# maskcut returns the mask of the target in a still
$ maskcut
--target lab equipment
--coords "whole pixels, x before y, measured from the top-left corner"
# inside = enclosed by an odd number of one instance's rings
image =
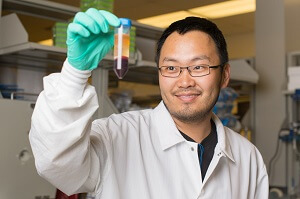
[[[295,91],[288,91],[284,93],[286,96],[286,109],[287,107],[286,117],[278,133],[278,138],[276,146],[275,153],[272,157],[269,163],[269,178],[272,183],[273,171],[275,164],[275,160],[279,157],[280,153],[280,144],[283,143],[286,145],[285,150],[286,150],[285,159],[285,177],[287,192],[288,197],[292,199],[300,199],[300,90],[296,89]]]
[[[80,9],[83,13],[84,12],[90,8],[94,8],[100,10],[105,10],[109,12],[113,12],[114,8],[114,0],[80,0]]]
[[[228,87],[221,89],[218,100],[216,104],[213,109],[213,112],[219,117],[223,124],[224,125],[238,132],[240,129],[241,125],[236,116],[232,114],[232,110],[234,106],[234,102],[237,98],[238,97],[238,93],[232,88]]]
[[[28,137],[28,133],[30,129],[31,119],[34,104],[32,102],[21,100],[13,100],[3,98],[5,99],[0,99],[0,118],[1,116],[0,125],[1,130],[0,139],[0,155],[1,159],[0,168],[0,199],[11,198],[33,199],[38,198],[54,198],[56,188],[37,174],[35,163]]]
[[[114,55],[114,69],[115,73],[119,79],[123,79],[123,78],[126,74],[128,70],[129,49],[130,41],[130,36],[131,20],[127,18],[120,18],[121,26],[117,28],[115,28],[115,32]]]
[[[130,106],[132,102],[133,95],[132,91],[127,90],[125,91],[124,91],[116,93],[112,93],[110,96],[111,99],[114,104],[120,113],[127,111],[129,111]]]
[[[69,23],[67,22],[56,22],[53,27],[52,29],[53,39],[53,45],[56,46],[64,48],[67,48],[66,40],[67,38],[67,28]]]

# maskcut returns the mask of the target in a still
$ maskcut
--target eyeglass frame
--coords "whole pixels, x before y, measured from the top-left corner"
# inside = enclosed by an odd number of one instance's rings
[[[191,67],[200,66],[202,65],[189,66],[183,67],[179,66],[180,70],[179,74],[178,75],[173,77],[169,76],[166,76],[162,74],[161,69],[163,67],[171,67],[169,66],[164,66],[158,67],[158,71],[159,70],[161,75],[164,77],[172,78],[176,78],[179,77],[182,72],[183,69],[187,69],[189,73],[192,77],[201,77],[206,76],[210,74],[210,69],[212,68],[216,68],[224,66],[226,64],[223,64],[225,63],[213,66],[206,65],[208,68],[209,69],[207,74],[199,76],[194,76],[191,74],[191,70],[188,69]],[[175,67],[179,67],[177,66],[172,66]],[[203,68],[203,65],[202,66]]]

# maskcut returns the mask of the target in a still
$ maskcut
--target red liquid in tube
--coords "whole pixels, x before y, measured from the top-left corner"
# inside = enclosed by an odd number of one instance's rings
[[[116,58],[114,61],[114,70],[119,79],[123,79],[123,78],[126,74],[128,71],[128,57],[122,56],[121,59],[121,68],[120,66],[118,70],[118,61]]]

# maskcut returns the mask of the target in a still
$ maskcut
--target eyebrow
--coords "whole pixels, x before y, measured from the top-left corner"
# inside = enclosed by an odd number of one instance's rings
[[[207,56],[205,55],[202,55],[194,57],[191,61],[206,60],[210,61],[210,58]],[[168,62],[169,61],[178,62],[178,60],[174,58],[169,57],[165,57],[163,60],[164,63],[165,61]]]
[[[210,61],[210,57],[209,57],[205,55],[202,55],[198,56],[192,59],[191,61],[204,60],[206,60]]]

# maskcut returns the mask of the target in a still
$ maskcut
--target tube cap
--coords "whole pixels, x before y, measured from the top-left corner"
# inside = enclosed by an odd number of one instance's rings
[[[130,26],[131,28],[131,20],[127,18],[119,18],[121,25],[126,26]]]

